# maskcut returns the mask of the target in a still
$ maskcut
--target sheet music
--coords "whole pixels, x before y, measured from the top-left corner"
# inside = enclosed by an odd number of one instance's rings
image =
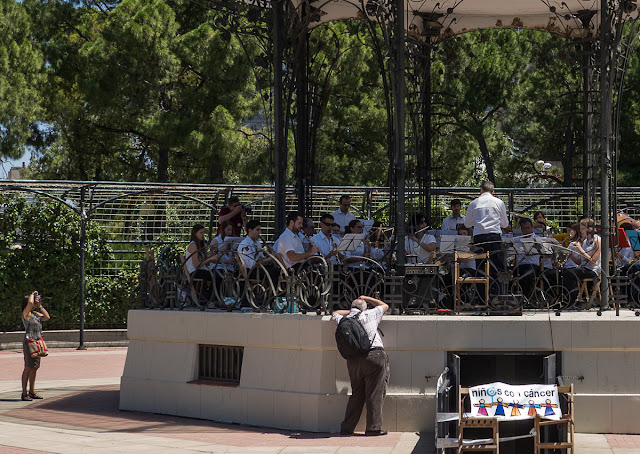
[[[470,253],[470,243],[471,237],[462,235],[442,235],[440,242],[440,252],[444,254],[452,254],[456,252]]]
[[[640,251],[640,232],[639,232],[635,230],[625,230],[626,235],[627,233],[627,238],[631,247],[634,251]]]
[[[530,255],[553,255],[553,250],[552,246],[558,242],[547,238],[531,237],[521,239],[522,244],[523,248],[525,254]]]

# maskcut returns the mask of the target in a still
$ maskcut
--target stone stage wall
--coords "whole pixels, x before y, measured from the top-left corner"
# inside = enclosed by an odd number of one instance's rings
[[[255,314],[189,311],[134,310],[129,312],[128,325],[129,348],[121,383],[119,408],[262,426],[320,432],[338,432],[350,390],[346,363],[335,349],[334,328],[328,316]],[[613,312],[605,312],[601,318],[594,313],[563,313],[561,317],[538,314],[515,317],[450,316],[385,316],[381,325],[391,367],[391,377],[384,409],[384,430],[434,432],[435,389],[438,376],[446,366],[447,352],[560,352],[563,376],[574,377],[584,376],[584,380],[566,378],[564,384],[575,383],[576,431],[596,433],[640,433],[640,324],[640,319],[627,311],[617,318]],[[244,357],[239,387],[190,383],[198,378],[198,344],[244,346]],[[364,430],[364,416],[357,430]]]

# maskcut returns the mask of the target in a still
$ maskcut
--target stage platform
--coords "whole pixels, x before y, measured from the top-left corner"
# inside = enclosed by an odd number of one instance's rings
[[[277,428],[322,432],[338,432],[350,390],[346,363],[335,348],[334,327],[328,316],[289,314],[282,315],[211,311],[131,310],[128,319],[129,346],[120,389],[120,408]],[[640,317],[625,309],[618,318],[610,310],[599,316],[595,312],[525,313],[521,316],[385,316],[381,325],[385,347],[390,359],[391,375],[384,411],[384,428],[389,431],[434,432],[436,384],[438,377],[455,357],[462,358],[461,383],[467,387],[476,378],[496,377],[496,381],[532,383],[543,377],[543,362],[554,352],[556,369],[566,385],[573,383],[575,387],[576,432],[640,434]],[[235,384],[199,380],[201,345],[243,347],[239,381]],[[358,430],[364,427],[364,416]]]

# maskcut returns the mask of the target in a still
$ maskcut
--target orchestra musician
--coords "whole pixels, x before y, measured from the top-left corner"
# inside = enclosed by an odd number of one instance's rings
[[[320,231],[315,234],[310,240],[313,244],[317,246],[320,252],[327,262],[331,262],[337,264],[344,259],[344,255],[337,251],[338,243],[331,232],[334,225],[334,217],[330,214],[323,214],[320,219]]]
[[[596,285],[601,271],[601,237],[595,233],[595,222],[591,219],[585,218],[580,221],[579,226],[580,234],[578,239],[572,243],[573,248],[576,252],[571,255],[571,259],[580,265],[574,269],[578,281],[575,289],[570,289],[570,291],[577,292],[577,284],[583,280],[588,278],[592,279],[593,285]]]
[[[405,252],[407,255],[407,264],[424,263],[432,263],[432,254],[436,248],[436,240],[434,236],[426,232],[427,224],[425,216],[421,214],[417,214],[412,217],[411,223],[409,228],[409,232],[405,238]]]

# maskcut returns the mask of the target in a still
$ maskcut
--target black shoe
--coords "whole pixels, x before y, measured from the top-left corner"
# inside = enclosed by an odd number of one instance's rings
[[[380,436],[387,435],[387,431],[381,430],[374,430],[368,431],[370,430],[366,431],[365,432],[365,436]]]
[[[354,432],[353,431],[345,430],[341,430],[340,433],[340,435],[345,436],[349,436],[354,434]]]

